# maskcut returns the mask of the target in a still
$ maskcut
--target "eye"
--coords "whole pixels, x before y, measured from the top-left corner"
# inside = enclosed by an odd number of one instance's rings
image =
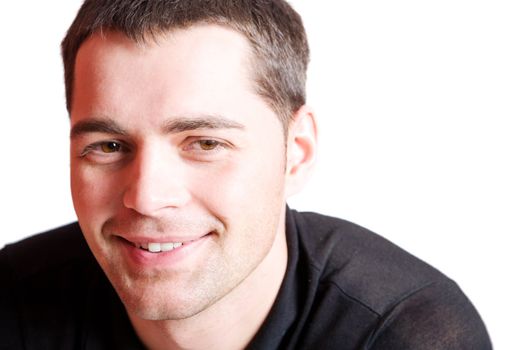
[[[222,141],[214,139],[201,138],[199,139],[190,139],[187,144],[184,148],[187,151],[198,152],[202,153],[213,152],[219,152],[220,150],[228,148],[228,144]]]
[[[199,144],[198,145],[202,150],[207,151],[213,150],[217,148],[220,144],[220,142],[215,140],[200,140],[196,142]]]
[[[209,138],[203,137],[202,138],[196,137],[190,137],[186,142],[183,148],[186,156],[191,159],[198,160],[206,161],[217,160],[228,155],[228,150],[232,150],[233,146],[228,142],[224,140],[220,139]]]
[[[121,146],[119,143],[112,141],[108,141],[110,142],[105,142],[100,144],[100,150],[104,153],[112,153],[117,152],[121,150]]]
[[[93,163],[100,164],[106,164],[111,163],[118,162],[122,160],[127,157],[131,150],[125,143],[118,141],[113,140],[104,141],[96,142],[86,146],[82,151],[79,156]]]

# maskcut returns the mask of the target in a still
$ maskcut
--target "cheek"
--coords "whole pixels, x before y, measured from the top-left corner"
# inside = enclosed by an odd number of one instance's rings
[[[74,207],[80,222],[92,226],[98,226],[106,219],[117,206],[117,199],[121,197],[118,195],[119,187],[119,181],[116,181],[115,177],[85,166],[79,166],[72,162],[71,169],[71,190]]]
[[[227,221],[233,217],[245,217],[251,212],[257,212],[270,205],[274,206],[277,201],[283,201],[284,174],[284,150],[277,149],[263,154],[259,152],[247,153],[235,158],[219,167],[211,169],[192,178],[196,181],[190,186],[199,193],[193,192],[194,196],[211,211]]]

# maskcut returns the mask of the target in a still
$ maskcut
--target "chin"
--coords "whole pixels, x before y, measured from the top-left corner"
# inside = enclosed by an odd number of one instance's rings
[[[208,307],[214,302],[214,298],[201,292],[197,293],[195,288],[182,288],[174,282],[168,282],[167,277],[165,280],[149,281],[134,281],[127,283],[121,279],[119,282],[113,284],[128,313],[130,313],[142,319],[159,321],[162,320],[180,320],[189,318],[198,314]]]

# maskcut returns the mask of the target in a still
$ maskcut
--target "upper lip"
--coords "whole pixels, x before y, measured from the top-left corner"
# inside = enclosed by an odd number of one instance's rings
[[[207,235],[209,233],[205,233],[207,234],[188,236],[153,236],[125,235],[127,236],[121,235],[116,235],[122,238],[129,242],[135,244],[158,243],[185,243],[197,240]]]

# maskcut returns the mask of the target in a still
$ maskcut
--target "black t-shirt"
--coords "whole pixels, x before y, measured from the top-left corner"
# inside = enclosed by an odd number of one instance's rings
[[[312,213],[301,213],[287,210],[286,231],[289,254],[287,271],[276,301],[267,319],[248,347],[252,349],[468,349],[483,350],[492,348],[484,325],[475,309],[456,284],[438,271],[379,236],[361,227],[345,221]],[[23,240],[0,250],[0,349],[143,349],[130,323],[121,302],[87,247],[77,223]]]

